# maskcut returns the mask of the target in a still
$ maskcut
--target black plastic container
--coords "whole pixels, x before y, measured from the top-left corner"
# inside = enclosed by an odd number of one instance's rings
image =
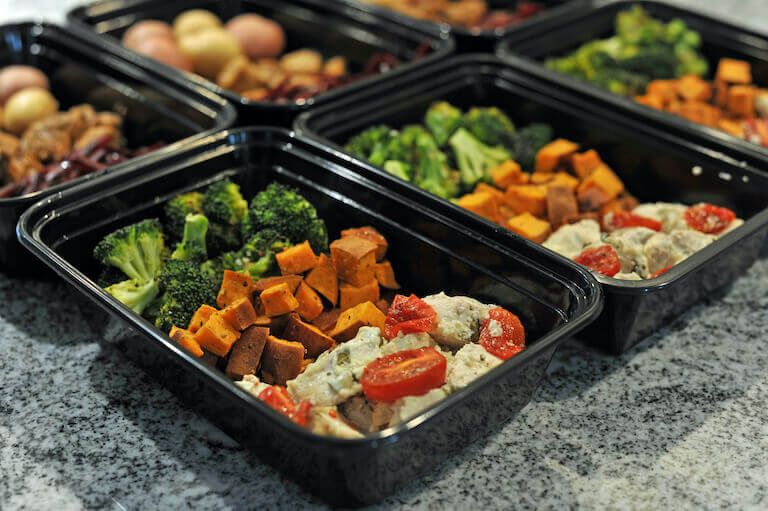
[[[720,58],[734,58],[751,62],[753,81],[759,86],[768,87],[768,36],[691,11],[660,2],[644,1],[622,1],[584,10],[572,18],[568,23],[555,28],[546,34],[523,34],[520,38],[514,34],[500,42],[496,52],[502,57],[512,60],[516,66],[544,79],[566,86],[579,94],[598,99],[623,110],[648,124],[655,124],[659,129],[676,132],[682,136],[723,151],[764,171],[768,170],[768,148],[730,135],[724,132],[638,103],[631,98],[611,93],[586,81],[581,80],[545,68],[542,63],[545,58],[565,55],[591,39],[609,37],[614,34],[614,21],[617,14],[638,4],[654,17],[666,21],[676,18],[682,19],[688,26],[701,34],[703,44],[701,52],[709,63],[710,76],[714,76]]]
[[[499,106],[519,126],[532,122],[547,122],[555,128],[555,136],[573,140],[585,148],[594,148],[641,202],[665,201],[692,204],[703,201],[731,208],[746,221],[743,226],[692,256],[655,279],[642,281],[624,281],[597,275],[606,295],[606,304],[600,319],[583,332],[583,339],[609,352],[622,353],[717,288],[731,282],[756,260],[768,233],[768,178],[748,166],[740,166],[733,160],[671,135],[660,133],[626,116],[539,80],[492,56],[470,55],[458,57],[393,81],[349,100],[300,116],[295,126],[298,132],[334,144],[340,155],[345,154],[340,146],[351,136],[372,125],[383,123],[396,127],[421,120],[430,103],[437,100],[446,100],[462,108],[473,106]],[[519,242],[517,235],[445,200],[440,199],[367,163],[362,163],[362,175],[381,183],[394,191],[437,211],[502,244]]]
[[[20,220],[19,233],[23,243],[77,289],[129,330],[114,329],[102,318],[93,317],[96,327],[122,346],[130,356],[233,437],[314,490],[335,501],[350,497],[363,501],[377,501],[508,420],[528,402],[558,345],[597,316],[603,302],[599,286],[588,272],[533,245],[513,239],[504,249],[359,177],[353,166],[314,142],[303,140],[281,130],[252,129],[222,132],[181,151],[173,161],[161,161],[107,176],[34,205]],[[168,337],[130,311],[93,283],[96,270],[91,254],[95,242],[112,228],[159,213],[162,202],[179,192],[202,188],[227,175],[240,182],[247,198],[273,180],[297,186],[327,222],[331,238],[350,225],[374,225],[390,240],[389,256],[405,289],[422,295],[440,290],[456,294],[466,294],[508,307],[520,316],[526,328],[529,347],[484,377],[406,423],[358,441],[319,436],[297,426],[170,341]]]
[[[67,14],[71,25],[99,35],[93,38],[116,54],[176,83],[194,83],[227,98],[238,107],[240,125],[256,124],[263,125],[289,126],[296,115],[314,105],[324,103],[388,77],[418,66],[444,58],[454,51],[454,40],[447,35],[428,27],[415,28],[332,1],[320,0],[125,0],[117,2],[106,1],[75,8]],[[240,95],[222,88],[198,75],[177,70],[128,50],[118,42],[124,31],[135,22],[145,19],[158,19],[170,22],[183,11],[195,8],[208,9],[225,21],[241,13],[255,13],[277,21],[286,32],[286,51],[307,47],[315,48],[327,57],[338,55],[346,57],[353,72],[361,71],[370,57],[378,52],[388,52],[399,58],[404,64],[392,70],[318,95],[301,102],[280,103],[248,100]],[[414,60],[414,55],[425,42],[431,46],[431,53],[422,58]]]
[[[495,30],[480,30],[417,19],[383,7],[356,0],[337,0],[371,13],[406,24],[415,28],[426,26],[452,35],[456,41],[457,51],[461,53],[478,52],[492,52],[497,44],[504,38],[514,33],[515,37],[523,37],[530,34],[546,35],[552,27],[557,26],[590,7],[592,0],[533,0],[545,6],[545,10],[517,24],[508,27]],[[499,9],[514,9],[517,3],[503,0],[488,0],[489,7]]]
[[[112,110],[124,115],[123,131],[129,147],[138,147],[162,141],[170,144],[196,134],[207,135],[216,129],[228,127],[235,121],[235,110],[226,101],[212,93],[183,86],[173,86],[162,83],[134,65],[116,59],[102,49],[63,29],[49,24],[23,23],[0,26],[0,67],[13,64],[23,64],[37,67],[46,73],[51,83],[51,89],[62,110],[81,103],[90,103],[98,110]],[[81,177],[72,182],[59,185],[28,195],[0,200],[0,266],[4,272],[29,273],[40,266],[18,244],[15,232],[16,224],[22,212],[43,197],[69,187],[74,183],[93,179],[99,172]],[[179,147],[174,145],[141,157],[145,161],[166,157]]]

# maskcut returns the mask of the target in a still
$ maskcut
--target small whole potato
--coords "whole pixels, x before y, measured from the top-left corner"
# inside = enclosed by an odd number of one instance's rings
[[[231,19],[224,27],[232,36],[239,41],[246,55],[253,59],[275,57],[279,56],[285,47],[285,35],[283,29],[278,23],[255,14],[243,14]]]
[[[4,67],[0,72],[0,105],[4,104],[11,96],[17,92],[26,88],[33,87],[49,90],[49,82],[45,74],[36,68],[30,66],[16,65]]]
[[[193,67],[189,59],[181,50],[174,39],[158,38],[157,37],[141,41],[133,49],[138,53],[147,56],[172,67],[187,71],[192,71]]]
[[[194,9],[183,12],[174,19],[173,24],[173,31],[177,38],[181,38],[212,28],[218,28],[222,27],[222,22],[216,15],[209,11],[201,9]]]
[[[58,103],[48,90],[36,87],[31,87],[17,92],[7,100],[3,114],[3,125],[5,129],[14,134],[21,134],[33,123],[55,114],[58,110]]]
[[[308,49],[300,49],[284,55],[280,60],[280,65],[283,70],[288,73],[311,74],[321,72],[324,64],[322,56],[316,51]]]
[[[190,61],[195,72],[211,80],[215,80],[219,72],[233,59],[243,54],[242,49],[238,41],[231,36],[226,30],[219,28],[205,30],[185,37],[180,40],[180,48]]]
[[[127,29],[122,38],[122,44],[128,48],[135,50],[140,44],[150,39],[161,38],[175,41],[175,37],[171,26],[167,23],[157,20],[143,20],[133,25]]]

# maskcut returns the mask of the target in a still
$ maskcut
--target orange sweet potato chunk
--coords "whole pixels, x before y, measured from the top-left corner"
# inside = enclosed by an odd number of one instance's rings
[[[369,301],[375,303],[379,300],[379,283],[375,278],[362,286],[356,286],[346,283],[341,283],[339,288],[340,296],[340,309],[346,310],[359,304]]]
[[[359,329],[365,326],[377,327],[383,329],[386,317],[376,305],[371,302],[365,302],[343,312],[339,317],[335,327],[327,334],[339,342],[347,341],[355,337]]]
[[[542,185],[516,185],[508,188],[505,194],[506,203],[518,214],[528,212],[535,216],[542,217],[546,214],[546,187]]]
[[[318,294],[308,285],[303,281],[295,294],[296,301],[298,301],[299,305],[296,311],[305,321],[312,321],[323,312],[323,305],[322,300]]]
[[[287,381],[296,377],[302,371],[302,362],[304,358],[306,350],[302,344],[298,342],[288,341],[269,335],[261,357],[262,372],[267,373],[276,384],[281,385],[285,385]]]
[[[231,326],[219,313],[212,315],[209,319],[198,331],[194,337],[200,346],[218,356],[222,357],[226,356],[232,346],[240,336],[240,333]]]
[[[607,197],[606,201],[614,198],[624,191],[624,185],[618,177],[607,165],[603,164],[593,171],[581,184],[578,189],[579,195],[591,188],[597,188]]]
[[[503,190],[514,184],[525,184],[525,180],[520,165],[512,159],[506,161],[492,170],[492,181],[495,186]]]
[[[374,270],[375,272],[376,279],[382,287],[394,290],[399,289],[400,287],[395,278],[394,271],[390,262],[388,261],[382,261],[381,263],[377,263]]]
[[[335,308],[323,312],[314,320],[311,323],[318,328],[324,332],[329,332],[335,327],[338,320],[341,315],[342,311],[340,308]]]
[[[194,335],[214,313],[218,312],[216,308],[204,304],[197,310],[190,321],[188,326],[188,330]]]
[[[498,204],[496,199],[492,193],[486,192],[478,192],[465,195],[458,200],[458,205],[463,208],[487,219],[493,222],[498,221]]]
[[[259,367],[264,348],[266,344],[270,329],[256,326],[251,326],[242,332],[241,337],[233,344],[225,371],[226,375],[235,380],[240,380],[244,375],[251,374],[256,374]]]
[[[306,348],[306,356],[310,358],[315,358],[328,349],[334,344],[334,340],[317,327],[303,321],[295,314],[291,314],[284,331],[283,336],[286,340],[291,341],[299,342]]]
[[[374,267],[376,260],[376,251],[378,247],[373,241],[357,236],[347,236],[334,241],[330,246],[332,260],[340,280],[359,286],[369,282],[374,276]]]
[[[535,164],[535,172],[552,172],[563,159],[571,155],[577,151],[579,147],[576,143],[563,139],[557,139],[542,147],[537,154]]]
[[[288,284],[284,283],[271,287],[267,289],[260,294],[260,299],[266,316],[271,317],[282,315],[293,311],[297,309],[299,304],[295,297],[291,292]]]
[[[202,357],[204,353],[199,344],[195,339],[193,334],[189,331],[173,326],[170,332],[170,337],[180,345],[197,357]]]
[[[380,261],[385,258],[388,247],[388,243],[385,237],[378,232],[373,226],[365,226],[363,227],[348,229],[341,231],[341,237],[356,236],[361,237],[370,241],[371,241],[377,245],[375,257],[376,257],[376,261]]]
[[[254,292],[259,293],[259,294],[269,288],[283,283],[287,284],[291,292],[295,293],[303,279],[302,275],[285,275],[283,276],[262,278],[255,283],[253,287]]]
[[[568,186],[558,185],[553,185],[548,187],[547,192],[547,210],[549,223],[556,229],[561,226],[568,217],[578,214],[578,204],[573,189]]]
[[[332,261],[324,254],[320,254],[317,265],[306,276],[305,281],[309,286],[332,303],[335,307],[338,299],[338,275]]]
[[[510,230],[528,239],[537,243],[543,243],[551,233],[551,227],[549,222],[537,218],[527,212],[511,218],[506,226]]]
[[[224,308],[242,298],[246,298],[250,299],[254,283],[250,275],[227,270],[224,273],[222,284],[217,299],[217,303],[220,308]]]
[[[247,328],[255,323],[257,318],[257,314],[250,299],[246,298],[241,298],[224,309],[220,313],[225,320],[235,329],[241,331]]]
[[[727,110],[733,114],[745,117],[753,117],[755,111],[754,107],[755,103],[756,89],[753,85],[735,85],[729,88]]]
[[[682,77],[677,81],[676,90],[678,95],[685,100],[706,102],[710,100],[712,96],[712,88],[710,84],[697,75],[689,74]]]
[[[724,58],[719,61],[715,79],[719,81],[731,84],[748,84],[752,82],[751,71],[751,66],[747,61]]]
[[[571,160],[574,171],[579,178],[584,179],[594,170],[599,166],[602,162],[598,154],[593,148],[583,153],[577,153],[573,155]]]
[[[317,258],[308,241],[302,243],[286,249],[275,256],[282,275],[293,275],[302,273],[311,269],[317,264]]]

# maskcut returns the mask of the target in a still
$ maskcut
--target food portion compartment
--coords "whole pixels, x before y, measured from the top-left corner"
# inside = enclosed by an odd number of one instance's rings
[[[280,133],[254,130],[220,135],[201,150],[187,152],[189,158],[168,169],[161,162],[146,171],[141,181],[122,182],[124,175],[112,177],[111,186],[101,197],[89,197],[84,188],[51,205],[57,215],[47,218],[43,207],[29,213],[21,226],[25,241],[84,293],[141,333],[123,343],[160,380],[174,374],[174,388],[182,393],[194,386],[198,408],[242,442],[283,455],[270,457],[296,473],[312,472],[311,486],[322,486],[325,491],[341,487],[365,500],[379,498],[409,479],[515,413],[529,398],[560,338],[579,328],[599,311],[599,290],[585,272],[553,258],[547,268],[531,262],[528,244],[520,243],[521,253],[497,248],[470,232],[465,232],[413,204],[353,176],[337,166],[342,160],[310,143]],[[245,198],[278,184],[295,188],[325,220],[331,241],[350,227],[373,226],[388,242],[387,258],[404,295],[412,293],[422,297],[437,293],[466,296],[503,307],[517,316],[525,328],[526,348],[487,374],[470,364],[466,369],[466,385],[452,389],[445,398],[418,405],[411,418],[379,433],[345,435],[359,440],[345,444],[324,435],[316,435],[289,420],[280,417],[232,383],[243,378],[223,359],[213,363],[208,355],[198,358],[168,337],[168,332],[135,315],[98,286],[103,271],[90,252],[108,232],[143,219],[163,216],[164,202],[185,193],[205,190],[227,178],[238,184]],[[255,377],[278,380],[278,374],[264,375],[280,357],[273,357],[268,350],[294,348],[292,333],[276,323],[283,317],[265,310],[285,301],[262,296],[254,305],[272,318],[269,342],[276,345],[263,353],[260,369],[253,368],[242,387],[254,391],[271,406],[285,391],[277,386],[263,396],[264,387]],[[489,413],[488,424],[459,442],[448,451],[434,448],[465,427],[468,402],[494,401],[505,413]],[[316,359],[347,356],[353,363],[361,353],[355,346],[378,333],[379,329],[363,327],[355,338],[330,334],[338,345]],[[381,475],[395,458],[409,466],[400,473]],[[302,258],[294,253],[289,258],[277,257],[278,265],[294,264],[293,272]],[[312,427],[317,418],[310,415],[309,426],[320,433],[337,432]],[[331,467],[319,474],[311,460]],[[284,454],[298,449],[304,454],[296,459]],[[341,274],[346,267],[330,250]],[[105,218],[101,223],[84,223],[83,218]],[[551,258],[537,248],[539,263]],[[225,415],[214,412],[225,405],[231,407]],[[198,336],[206,352],[213,346]],[[478,408],[472,414],[485,415],[487,408]],[[414,451],[410,442],[425,443]],[[256,286],[263,284],[268,282],[254,277]],[[350,285],[346,275],[340,285]],[[181,373],[169,367],[179,364]],[[393,345],[407,341],[395,338]],[[289,380],[288,389],[297,397]]]
[[[606,271],[604,257],[591,266],[612,276],[645,280],[630,282],[598,275],[608,290],[608,306],[604,318],[616,312],[616,325],[591,339],[614,351],[622,351],[692,303],[702,293],[688,293],[678,301],[671,300],[663,312],[636,331],[622,306],[622,318],[611,306],[611,298],[642,300],[652,291],[674,296],[673,289],[696,272],[711,274],[710,282],[726,283],[722,274],[711,269],[724,252],[741,259],[737,246],[757,232],[764,236],[766,211],[765,178],[753,170],[735,167],[726,159],[714,157],[678,140],[679,145],[632,121],[566,94],[559,89],[531,79],[491,58],[464,57],[415,75],[364,97],[302,116],[296,127],[342,146],[369,127],[383,124],[400,131],[399,143],[371,148],[368,157],[386,161],[388,149],[403,153],[416,124],[439,126],[432,142],[414,143],[413,182],[453,200],[456,204],[436,200],[435,196],[395,176],[403,171],[390,161],[383,163],[390,173],[369,164],[367,175],[377,176],[404,194],[440,203],[443,211],[484,230],[509,239],[508,228],[574,258],[590,263],[609,245],[613,264],[610,272]],[[685,217],[695,217],[702,210],[725,215],[717,235],[692,230]],[[551,128],[550,142],[538,152],[517,140],[539,122]],[[480,145],[473,132],[486,137],[494,129],[510,130],[503,113],[517,129],[507,138]],[[750,244],[749,261],[728,272],[732,278],[755,259],[759,248]],[[465,127],[449,137],[440,131],[452,123],[443,120],[452,120]],[[449,140],[443,157],[430,157],[441,138]],[[560,196],[567,197],[575,216],[562,215]],[[360,154],[359,137],[348,147]],[[628,240],[631,233],[642,234],[644,239]],[[461,117],[452,108],[466,112],[481,107]],[[477,214],[468,216],[461,205]],[[672,203],[660,208],[655,203]]]

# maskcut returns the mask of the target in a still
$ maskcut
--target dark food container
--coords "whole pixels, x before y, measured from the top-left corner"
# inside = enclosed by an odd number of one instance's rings
[[[584,332],[583,338],[609,352],[622,353],[715,289],[732,281],[755,261],[768,231],[768,177],[723,156],[671,135],[661,133],[622,114],[575,96],[556,86],[533,78],[495,57],[478,55],[458,57],[404,77],[340,103],[303,115],[297,120],[296,130],[341,146],[351,136],[372,125],[383,123],[396,127],[421,120],[430,103],[440,98],[463,108],[495,105],[508,113],[518,127],[534,121],[553,125],[555,136],[577,141],[583,148],[594,148],[625,183],[628,190],[642,202],[666,201],[693,204],[704,201],[730,208],[747,221],[743,226],[654,279],[632,282],[597,276],[606,293],[606,304],[602,316]],[[503,228],[365,163],[362,174],[501,243],[519,243],[518,236]]]
[[[534,34],[545,36],[549,32],[550,28],[558,25],[585,10],[591,5],[592,0],[532,0],[545,6],[545,10],[517,24],[494,30],[480,30],[417,19],[381,6],[367,3],[357,0],[337,0],[383,17],[389,18],[416,28],[425,26],[451,34],[456,41],[457,51],[461,53],[476,52],[492,52],[499,41],[511,34],[517,37]],[[518,2],[506,0],[486,0],[492,9],[509,9],[514,10]]]
[[[678,133],[682,136],[723,151],[733,157],[745,161],[761,170],[765,169],[768,162],[768,148],[730,135],[724,132],[638,103],[631,98],[611,93],[586,81],[547,69],[541,64],[546,58],[565,55],[589,40],[609,37],[614,34],[614,21],[617,14],[639,4],[654,17],[667,21],[679,17],[691,28],[701,33],[703,43],[701,51],[709,63],[710,68],[709,77],[714,76],[719,60],[724,57],[745,60],[751,63],[753,82],[762,87],[768,87],[768,36],[691,11],[659,2],[643,1],[622,1],[599,7],[586,9],[564,24],[545,34],[527,34],[520,37],[513,36],[502,41],[496,51],[504,58],[513,60],[515,65],[532,74],[568,87],[580,94],[603,101],[622,109],[646,123],[654,123],[661,129]]]
[[[96,48],[85,40],[56,26],[47,24],[24,23],[1,26],[0,65],[23,64],[37,67],[47,74],[51,84],[51,90],[63,109],[82,103],[89,103],[99,110],[113,110],[124,116],[123,132],[130,148],[152,145],[160,141],[170,144],[189,136],[229,126],[234,122],[235,110],[225,101],[209,91],[196,91],[189,87],[168,86],[151,77],[134,65],[117,60],[100,48]],[[43,197],[71,186],[70,182],[28,195],[0,200],[0,264],[5,272],[31,272],[36,266],[16,241],[15,226],[22,212]],[[147,159],[165,157],[176,148],[169,147],[141,157]],[[78,178],[75,182],[92,179],[96,173]]]
[[[423,64],[444,58],[454,51],[454,41],[446,35],[424,27],[417,29],[331,1],[323,0],[129,0],[117,2],[106,1],[76,8],[67,15],[73,25],[106,37],[95,38],[122,57],[177,83],[193,82],[226,98],[239,107],[239,125],[253,124],[289,126],[296,114],[314,105],[324,103],[384,78]],[[321,51],[326,58],[338,55],[346,57],[352,72],[361,72],[371,56],[381,52],[392,53],[404,63],[398,68],[318,95],[301,102],[280,103],[248,100],[236,93],[229,91],[198,75],[177,70],[124,48],[119,42],[123,32],[135,22],[145,19],[158,19],[170,22],[181,12],[195,8],[208,9],[225,21],[239,14],[255,13],[277,21],[286,32],[286,51],[307,47]],[[433,49],[427,56],[414,60],[414,55],[425,42]]]
[[[131,330],[120,345],[151,374],[160,379],[221,428],[305,485],[334,500],[351,497],[364,501],[379,500],[514,416],[529,400],[558,345],[598,315],[602,302],[599,287],[586,271],[535,246],[513,238],[504,249],[359,177],[355,166],[317,144],[279,130],[251,129],[223,132],[178,153],[172,165],[164,161],[110,175],[35,205],[21,219],[18,230],[24,244],[81,292]],[[93,282],[98,271],[90,253],[95,243],[111,229],[161,212],[161,203],[181,192],[198,189],[229,175],[241,184],[247,198],[274,180],[296,186],[319,210],[332,238],[348,226],[371,224],[390,240],[389,257],[405,290],[422,295],[443,290],[503,305],[519,315],[527,331],[529,347],[499,368],[411,420],[392,429],[357,440],[319,436],[297,426],[170,341],[168,337],[108,295]]]

